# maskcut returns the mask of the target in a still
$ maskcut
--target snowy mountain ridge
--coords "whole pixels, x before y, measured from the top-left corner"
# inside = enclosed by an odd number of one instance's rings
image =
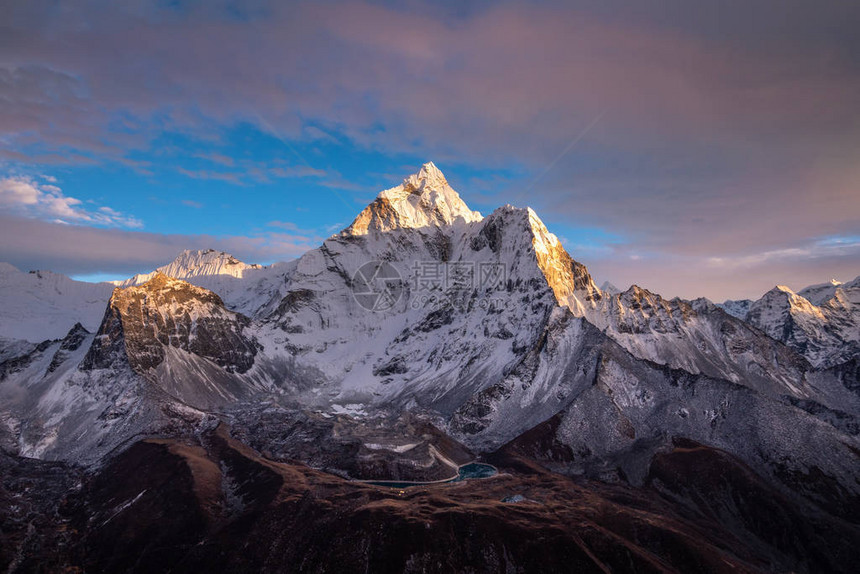
[[[222,298],[228,308],[251,317],[265,315],[275,307],[283,294],[281,290],[286,276],[294,266],[296,262],[281,262],[266,266],[244,263],[230,254],[212,249],[205,250],[184,250],[171,262],[149,273],[136,275],[123,281],[116,281],[112,283],[120,288],[145,284],[160,274],[176,279],[180,279],[215,292]]]
[[[487,460],[505,472],[494,485],[507,491],[554,476],[599,489],[644,493],[635,505],[635,536],[654,537],[653,499],[666,493],[674,515],[690,514],[689,500],[716,505],[701,511],[764,552],[763,568],[773,564],[768,553],[797,528],[777,520],[790,503],[820,521],[825,534],[852,533],[860,508],[860,368],[856,333],[860,280],[807,290],[817,304],[783,286],[772,289],[739,318],[707,300],[666,299],[635,284],[624,291],[597,287],[586,266],[572,258],[532,209],[503,205],[485,217],[467,207],[434,165],[426,164],[399,186],[383,192],[348,227],[292,262],[261,268],[212,250],[183,252],[174,262],[115,286],[101,284],[100,323],[68,324],[72,319],[90,312],[74,280],[51,274],[25,274],[0,264],[0,313],[11,306],[38,315],[44,303],[18,291],[32,288],[62,312],[66,333],[38,343],[0,337],[0,460],[82,468],[115,482],[115,468],[150,486],[104,497],[106,511],[92,524],[133,517],[157,495],[174,505],[177,483],[186,483],[189,501],[202,491],[217,523],[246,505],[245,486],[258,483],[282,511],[280,494],[288,484],[303,505],[314,490],[292,469],[301,468],[349,493],[367,489],[378,503],[381,489],[354,480],[439,480],[470,460]],[[185,479],[154,483],[140,465],[160,460]],[[760,510],[748,520],[769,545],[737,525],[752,506]],[[14,512],[20,498],[8,497],[4,480],[0,492]],[[274,471],[285,473],[283,482],[270,482]],[[807,571],[789,560],[784,570]],[[159,525],[165,514],[153,506]],[[140,461],[125,455],[146,452]]]
[[[92,283],[74,280],[64,275],[47,271],[22,272],[9,263],[0,263],[0,337],[29,341],[35,343],[64,337],[71,327],[79,323],[92,332],[96,330],[103,315],[105,306],[114,287],[107,283]]]
[[[816,366],[833,366],[851,358],[860,346],[860,276],[844,284],[834,279],[829,282],[809,286],[797,292],[784,285],[777,285],[757,300],[727,301],[719,306],[727,312],[741,319],[800,352]]]
[[[805,298],[815,305],[820,305],[834,296],[837,288],[844,287],[849,288],[854,283],[860,280],[860,276],[855,281],[851,282],[846,286],[842,282],[832,278],[829,282],[812,285],[805,287],[796,293]]]
[[[262,265],[254,264],[247,264],[226,253],[210,249],[205,250],[184,250],[171,262],[149,273],[136,275],[126,280],[110,282],[119,287],[125,287],[145,283],[160,273],[173,278],[186,280],[201,276],[225,275],[237,278],[242,278],[248,270],[262,269]]]

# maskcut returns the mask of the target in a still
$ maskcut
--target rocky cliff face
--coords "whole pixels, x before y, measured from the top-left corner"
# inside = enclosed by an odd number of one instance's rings
[[[99,331],[81,366],[84,371],[107,370],[128,368],[171,397],[195,408],[209,408],[249,397],[266,386],[266,382],[249,373],[259,351],[257,342],[247,329],[252,322],[246,317],[227,310],[219,297],[211,291],[158,274],[142,286],[117,289],[114,293]]]
[[[253,341],[242,334],[251,321],[245,317],[226,310],[220,298],[213,293],[159,273],[141,286],[116,290],[111,298],[107,311],[94,343],[83,364],[84,369],[109,368],[114,361],[126,361],[137,373],[144,374],[157,367],[165,360],[167,347],[172,347],[208,359],[228,371],[243,373],[252,367],[257,350]]]

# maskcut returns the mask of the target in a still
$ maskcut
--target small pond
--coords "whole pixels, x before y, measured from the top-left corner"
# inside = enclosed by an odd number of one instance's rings
[[[470,479],[479,479],[491,477],[497,474],[497,470],[494,466],[482,463],[477,463],[473,462],[459,467],[459,476],[451,481],[454,482]]]

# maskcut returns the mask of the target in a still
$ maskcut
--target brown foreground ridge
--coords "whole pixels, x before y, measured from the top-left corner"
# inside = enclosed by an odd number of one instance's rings
[[[232,571],[257,572],[762,572],[802,570],[835,571],[860,559],[857,529],[830,519],[816,522],[726,453],[684,441],[654,460],[645,488],[573,479],[551,472],[509,446],[487,458],[501,470],[495,477],[405,488],[388,488],[359,483],[301,465],[268,460],[235,438],[224,425],[199,437],[143,440],[128,447],[95,473],[85,475],[60,464],[4,456],[0,502],[11,511],[0,518],[0,566],[4,571],[171,572]]]

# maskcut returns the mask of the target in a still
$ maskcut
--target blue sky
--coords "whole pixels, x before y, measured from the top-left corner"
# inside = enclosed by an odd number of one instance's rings
[[[394,185],[432,159],[471,207],[486,213],[505,203],[531,206],[597,278],[625,287],[634,282],[669,296],[754,297],[779,282],[793,287],[860,274],[860,41],[860,6],[850,2],[727,1],[703,7],[678,0],[462,3],[312,2],[108,2],[81,0],[59,3],[40,1],[4,3],[0,13],[0,258],[24,269],[46,268],[89,279],[123,277],[168,262],[180,249],[215,247],[254,263],[293,258],[344,226],[381,190]]]

